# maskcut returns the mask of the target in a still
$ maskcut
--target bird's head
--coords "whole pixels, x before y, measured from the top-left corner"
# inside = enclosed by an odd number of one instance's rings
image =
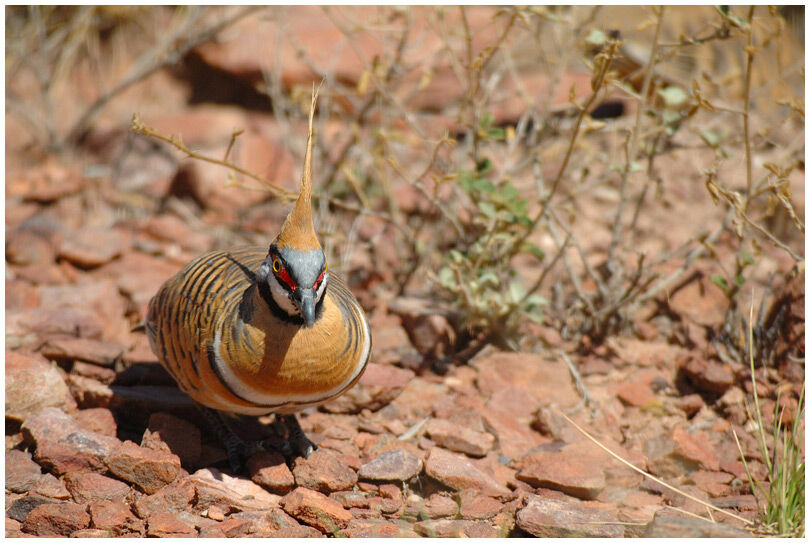
[[[309,118],[309,128],[304,168],[299,196],[293,208],[287,217],[276,240],[271,245],[260,274],[260,280],[266,281],[275,303],[291,317],[301,317],[306,327],[312,327],[317,317],[319,304],[323,298],[329,278],[325,256],[315,232],[311,206],[311,171],[313,128],[313,118],[317,94],[314,92]]]

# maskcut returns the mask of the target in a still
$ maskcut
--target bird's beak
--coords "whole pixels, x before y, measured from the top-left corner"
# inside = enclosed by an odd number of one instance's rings
[[[314,325],[315,319],[315,293],[313,289],[300,289],[300,306],[304,321],[307,327],[310,328]]]

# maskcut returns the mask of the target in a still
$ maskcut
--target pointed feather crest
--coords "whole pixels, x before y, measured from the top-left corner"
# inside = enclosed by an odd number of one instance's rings
[[[311,171],[313,131],[313,120],[318,91],[313,84],[313,91],[309,117],[307,145],[300,191],[299,196],[293,208],[287,217],[275,242],[279,248],[286,247],[302,250],[320,249],[321,247],[316,235],[312,215],[311,192]]]

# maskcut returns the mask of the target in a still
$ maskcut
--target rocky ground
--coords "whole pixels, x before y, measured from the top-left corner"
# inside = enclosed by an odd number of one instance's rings
[[[126,121],[134,111],[165,133],[183,134],[185,142],[221,156],[235,127],[247,127],[238,152],[245,165],[295,189],[298,167],[285,141],[285,128],[269,113],[195,99],[195,79],[215,74],[232,83],[256,76],[248,62],[255,43],[233,40],[196,49],[197,73],[157,73],[126,100],[112,103],[85,138],[81,154],[72,157],[26,154],[32,143],[18,119],[6,126],[6,536],[321,537],[466,536],[746,536],[745,521],[758,515],[733,431],[741,441],[749,470],[760,479],[766,472],[744,405],[752,384],[747,367],[719,362],[708,332],[721,324],[726,301],[710,278],[711,263],[697,261],[694,275],[660,302],[656,318],[639,318],[634,334],[612,337],[597,346],[565,341],[552,326],[536,326],[530,330],[543,342],[542,353],[503,352],[488,346],[470,360],[435,370],[423,362],[431,346],[447,341],[448,323],[441,317],[422,313],[408,296],[391,296],[387,262],[376,267],[363,249],[342,254],[341,266],[369,315],[373,339],[372,362],[355,388],[319,409],[298,416],[318,451],[288,464],[276,453],[262,452],[249,459],[244,473],[230,473],[223,449],[189,400],[156,361],[144,334],[134,328],[143,318],[147,302],[162,283],[194,256],[210,249],[249,243],[266,244],[282,222],[287,208],[265,194],[224,186],[222,169],[172,158],[128,133]],[[778,397],[787,424],[795,416],[804,365],[757,369],[756,377],[766,427],[771,426]],[[777,287],[785,294],[793,328],[784,330],[785,341],[804,336],[804,275]],[[667,185],[674,210],[689,208],[697,217],[717,213],[704,189]],[[642,217],[643,243],[672,247],[680,232],[678,218]],[[568,417],[615,454],[705,503],[689,499],[625,466],[582,434]],[[357,227],[357,237],[383,248],[390,233],[368,216]],[[587,92],[590,74],[566,73],[560,105],[573,83]],[[347,81],[361,77],[363,66],[343,59],[337,63]],[[428,101],[430,96],[448,97],[446,87],[413,105],[428,113],[444,106]],[[288,63],[284,82],[303,80],[301,64]],[[243,421],[242,433],[260,432],[271,419]],[[244,36],[262,35],[261,19],[248,20]],[[292,25],[294,32],[315,23],[330,28],[323,16]],[[307,47],[328,51],[331,33]],[[395,187],[405,199],[418,199],[408,187]],[[509,102],[498,117],[509,121]],[[771,269],[786,271],[776,256]]]

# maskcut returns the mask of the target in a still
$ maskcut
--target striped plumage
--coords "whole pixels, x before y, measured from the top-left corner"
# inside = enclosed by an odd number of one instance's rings
[[[213,251],[197,258],[163,285],[149,305],[146,327],[153,350],[183,391],[203,405],[221,411],[243,414],[289,413],[328,401],[345,391],[359,379],[369,358],[371,338],[365,314],[341,278],[330,273],[316,323],[312,328],[304,327],[302,318],[287,315],[274,301],[268,287],[257,280],[257,272],[268,254],[264,247],[246,247],[227,251]]]
[[[251,415],[277,414],[290,433],[288,444],[307,456],[315,447],[303,434],[293,412],[328,401],[344,392],[359,379],[368,363],[371,345],[370,329],[362,308],[341,278],[328,272],[325,256],[315,232],[311,211],[311,176],[313,97],[303,177],[299,197],[270,247],[252,247],[210,252],[195,259],[162,286],[149,305],[145,327],[153,350],[182,390],[207,409],[202,410],[225,443],[231,465],[236,469],[249,447],[231,431],[220,413]]]

